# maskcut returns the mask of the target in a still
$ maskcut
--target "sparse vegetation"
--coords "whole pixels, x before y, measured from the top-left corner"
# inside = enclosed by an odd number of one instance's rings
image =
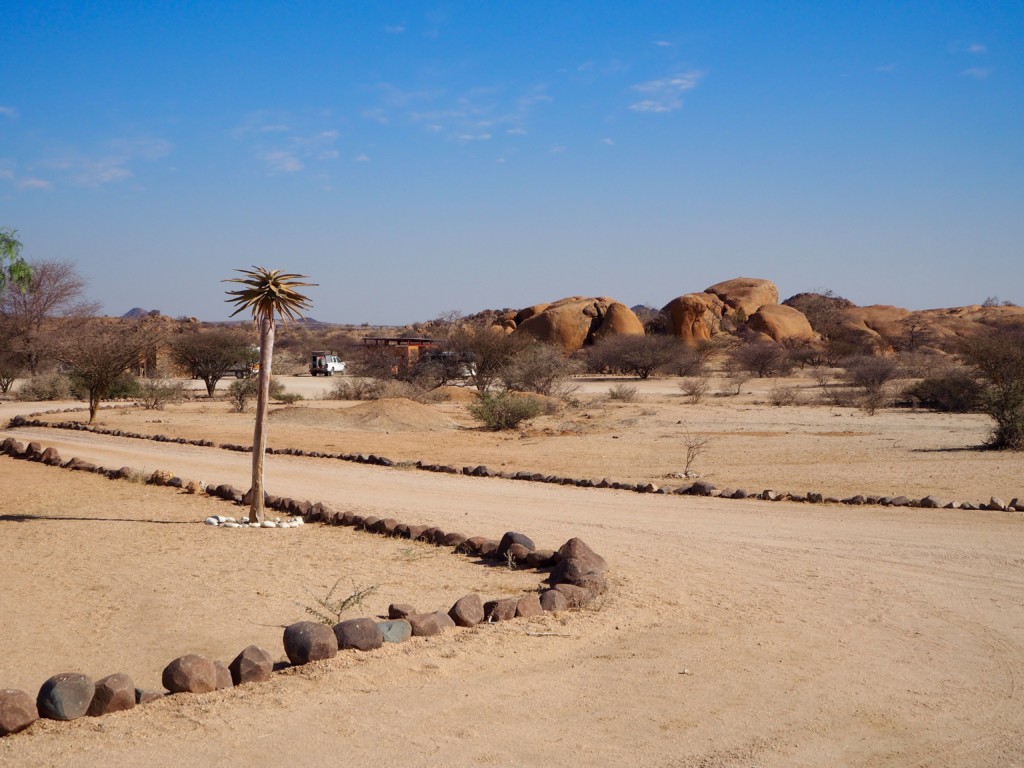
[[[315,600],[315,605],[306,605],[298,602],[294,602],[316,620],[324,624],[333,626],[341,621],[344,612],[360,604],[379,587],[375,585],[361,588],[354,587],[352,592],[346,596],[338,596],[338,589],[343,579],[339,578],[325,595],[319,596],[308,590],[309,594]]]
[[[687,352],[686,347],[674,336],[627,335],[609,337],[600,341],[590,351],[589,358],[592,370],[616,372],[637,377],[643,381],[656,372],[679,362]]]
[[[481,392],[474,403],[467,405],[468,412],[489,430],[496,431],[512,429],[540,415],[544,410],[544,406],[537,398],[520,395],[506,391],[498,392]]]
[[[997,329],[965,341],[961,346],[960,353],[963,358],[973,369],[981,382],[980,409],[995,420],[995,426],[989,442],[990,447],[1001,449],[1024,450],[1024,327]]]
[[[14,394],[15,399],[19,401],[43,401],[66,400],[71,398],[71,383],[66,375],[54,373],[34,376],[25,381]]]
[[[609,388],[607,394],[609,399],[615,401],[629,403],[636,402],[639,398],[638,387],[623,383],[618,383]]]
[[[687,398],[687,402],[691,404],[699,404],[704,398],[710,386],[710,381],[707,375],[700,376],[691,376],[683,378],[679,383],[679,388]]]
[[[685,456],[684,475],[688,477],[693,476],[693,471],[692,467],[698,458],[705,453],[712,441],[711,437],[705,433],[695,433],[691,432],[684,426],[681,440],[685,449]]]

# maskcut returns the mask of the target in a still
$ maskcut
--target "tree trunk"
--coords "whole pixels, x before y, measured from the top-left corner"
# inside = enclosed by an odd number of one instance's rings
[[[89,391],[89,424],[92,424],[95,420],[96,414],[100,404],[101,394],[99,390],[94,389]]]
[[[204,382],[207,389],[209,399],[213,400],[217,382],[220,380],[211,376],[204,377]]]
[[[263,522],[265,518],[264,497],[264,458],[266,446],[266,423],[275,329],[273,317],[260,319],[260,368],[258,378],[258,390],[252,458],[252,485],[250,491],[250,507],[249,522]]]

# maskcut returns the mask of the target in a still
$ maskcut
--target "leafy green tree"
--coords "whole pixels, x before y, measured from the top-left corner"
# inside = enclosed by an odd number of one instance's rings
[[[32,275],[32,270],[20,255],[22,244],[18,239],[16,230],[9,228],[0,228],[0,296],[6,291],[8,284],[12,284],[18,287],[23,291],[28,288]]]
[[[295,274],[283,274],[279,271],[253,266],[252,270],[235,270],[244,276],[223,281],[242,284],[244,288],[226,292],[231,298],[226,300],[238,306],[231,316],[249,309],[260,334],[260,364],[252,457],[252,485],[249,492],[250,504],[249,522],[263,522],[265,515],[264,482],[264,461],[266,446],[266,419],[269,399],[276,315],[284,322],[302,317],[302,312],[311,306],[308,298],[295,290],[296,288],[317,285],[298,281],[307,276]]]

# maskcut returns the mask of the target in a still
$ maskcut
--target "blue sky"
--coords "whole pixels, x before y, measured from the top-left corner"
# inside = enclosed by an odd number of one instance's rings
[[[580,293],[660,306],[674,297],[738,275],[772,278],[783,296],[826,287],[861,304],[887,303],[914,308],[975,304],[992,295],[1024,304],[1024,2],[823,3],[559,2],[125,2],[7,2],[0,13],[5,32],[0,54],[0,225],[18,229],[26,258],[74,261],[109,315],[137,306],[212,320],[227,317],[223,279],[252,264],[307,274],[316,280],[311,316],[332,322],[408,323],[452,310],[518,307]]]

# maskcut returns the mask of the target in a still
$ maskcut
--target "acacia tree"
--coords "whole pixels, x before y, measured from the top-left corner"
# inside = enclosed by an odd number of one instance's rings
[[[21,290],[25,290],[32,276],[32,270],[20,255],[22,244],[17,238],[17,231],[10,228],[0,228],[0,295],[4,294],[9,283],[18,286]]]
[[[657,370],[681,361],[686,353],[686,346],[673,336],[644,335],[617,335],[604,338],[594,345],[589,355],[592,367],[606,369],[636,376],[642,380],[646,380]]]
[[[171,353],[176,363],[186,370],[192,376],[202,379],[206,386],[209,397],[213,399],[217,383],[232,369],[248,361],[251,349],[248,335],[242,329],[232,328],[222,328],[208,331],[187,332],[175,339],[171,346]]]
[[[111,323],[102,321],[91,321],[69,333],[57,352],[58,359],[67,366],[75,377],[80,380],[88,393],[89,407],[89,423],[94,422],[100,402],[118,377],[126,371],[139,365],[159,341],[160,331],[144,320]]]
[[[249,308],[260,335],[260,364],[252,456],[252,483],[249,493],[250,502],[249,523],[263,522],[265,516],[264,481],[264,458],[266,446],[266,419],[269,396],[276,315],[284,322],[302,317],[302,311],[310,308],[309,299],[294,289],[301,287],[318,285],[298,281],[307,276],[295,274],[283,274],[279,271],[253,266],[252,270],[236,270],[245,276],[223,281],[243,284],[245,288],[226,292],[231,298],[226,301],[238,305],[231,317]]]

